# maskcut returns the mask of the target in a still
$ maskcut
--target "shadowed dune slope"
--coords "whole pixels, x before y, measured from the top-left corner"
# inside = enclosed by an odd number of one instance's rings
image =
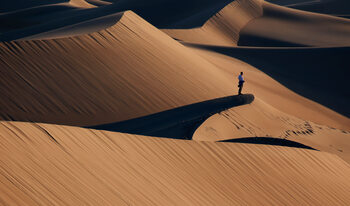
[[[347,78],[341,70],[346,70],[346,63],[341,68],[341,63],[345,61],[345,52],[340,55],[336,55],[332,56],[332,50],[327,49],[321,50],[315,49],[319,53],[307,50],[299,49],[300,50],[288,49],[282,50],[276,49],[248,48],[246,49],[242,48],[210,47],[207,49],[192,47],[191,49],[203,58],[210,62],[223,71],[226,76],[232,80],[232,89],[237,93],[237,77],[241,71],[244,72],[244,76],[246,83],[243,89],[243,93],[251,93],[268,104],[283,112],[293,116],[320,124],[350,131],[350,119],[318,103],[312,101],[296,93],[302,91],[308,97],[316,96],[321,97],[334,105],[344,105],[340,108],[346,109],[347,102],[349,102],[348,94],[346,88],[348,88],[346,80],[340,81],[333,85],[325,84],[329,81],[326,78],[319,80],[321,77],[325,77],[329,75],[328,70],[339,71],[336,75],[338,79]],[[328,61],[335,63],[334,65],[327,63],[327,59],[334,57],[339,58],[343,61]],[[301,77],[305,79],[305,83],[296,83],[289,85]],[[343,85],[333,90],[333,94],[325,91],[332,91],[328,88],[324,89],[324,87],[335,87],[338,85]],[[322,63],[316,65],[315,61],[321,61]],[[333,98],[326,98],[328,94]],[[255,67],[247,64],[257,65]],[[338,98],[335,94],[340,94]],[[302,63],[304,59],[308,60]],[[300,89],[304,86],[304,90]],[[288,87],[283,86],[282,83]],[[307,84],[312,86],[305,86]]]
[[[48,5],[63,3],[66,3],[70,1],[68,0],[50,0],[49,2],[45,0],[17,0],[11,1],[5,0],[1,0],[0,3],[0,13],[4,13],[19,10],[24,9],[41,6]]]
[[[162,139],[63,126],[14,122],[0,122],[0,159],[2,163],[0,173],[1,202],[10,205],[74,205],[81,204],[104,205],[230,205],[234,204],[267,205],[329,205],[346,205],[350,203],[350,166],[335,155],[311,150],[271,146],[223,143],[202,142]]]
[[[2,96],[0,103],[0,117],[4,120],[11,120],[34,121],[75,125],[94,125],[125,120],[142,116],[193,103],[230,95],[231,94],[230,81],[220,70],[210,63],[143,20],[132,12],[125,12],[119,21],[112,27],[102,31],[91,34],[60,39],[0,42],[0,64],[1,74],[0,89]]]
[[[151,115],[125,121],[89,127],[89,128],[112,131],[134,134],[161,137],[181,139],[192,139],[192,136],[197,127],[209,117],[214,114],[220,112],[229,108],[251,103],[254,99],[253,94],[245,94],[243,95],[237,95],[219,98],[197,103],[180,107]]]
[[[350,136],[350,132],[336,129],[326,126],[316,124],[310,121],[303,120],[279,111],[273,107],[261,100],[257,98],[252,104],[233,108],[214,115],[207,119],[195,132],[193,136],[193,140],[206,141],[215,141],[235,139],[239,139],[249,137],[273,137],[290,140],[313,148],[319,150],[336,154],[348,162],[350,162],[350,145],[349,140]]]
[[[146,1],[142,0],[108,0],[111,2],[115,2],[120,6],[122,6],[133,11],[139,15],[147,21],[154,25],[158,28],[175,28],[173,27],[182,28],[187,28],[199,26],[203,25],[210,17],[219,11],[231,2],[236,0],[167,0],[150,0]]]
[[[34,26],[35,27],[41,26],[45,31],[45,26],[43,26],[62,19],[69,18],[71,19],[75,16],[79,16],[83,10],[87,10],[97,7],[83,0],[72,0],[70,1],[52,1],[48,2],[34,1],[29,1],[22,4],[30,7],[24,8],[13,11],[11,11],[0,13],[0,41],[3,41],[5,39],[17,39],[16,36],[25,36],[28,32],[35,32]],[[21,4],[21,1],[15,0],[16,4]],[[33,4],[27,5],[30,2]]]
[[[297,10],[276,5],[266,2],[262,2],[264,15],[251,21],[241,30],[238,44],[242,46],[270,46],[274,47],[283,46],[350,46],[350,20],[343,18]]]
[[[338,16],[339,15],[343,15],[350,14],[350,2],[347,0],[286,0],[266,0],[269,2],[292,8],[308,11],[312,12],[329,14]]]
[[[262,15],[262,0],[236,0],[228,5],[212,17],[202,26],[198,28],[190,29],[164,29],[163,31],[172,37],[179,40],[184,42],[205,44],[210,45],[232,46],[237,44],[239,37],[240,30],[251,20]]]

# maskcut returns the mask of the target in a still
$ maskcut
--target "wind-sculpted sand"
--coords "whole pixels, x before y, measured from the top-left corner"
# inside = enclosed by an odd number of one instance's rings
[[[350,152],[349,85],[347,80],[350,62],[346,57],[349,50],[350,35],[350,21],[340,15],[342,0],[322,1],[306,5],[304,0],[289,0],[287,7],[279,6],[260,0],[148,0],[56,0],[52,1],[14,0],[0,3],[0,205],[350,205]],[[237,75],[244,71],[244,95],[237,95]],[[337,5],[328,10],[333,16],[292,9],[297,8],[324,13],[317,5]]]
[[[317,151],[275,146],[251,145],[231,143],[219,143],[164,139],[84,129],[72,127],[42,124],[7,122],[1,122],[0,129],[1,172],[0,179],[0,200],[6,205],[74,205],[78,204],[107,205],[226,205],[238,204],[263,205],[279,204],[288,205],[305,204],[309,205],[332,204],[345,205],[350,202],[349,192],[350,188],[350,166],[335,155]]]
[[[0,87],[3,97],[0,101],[1,109],[0,115],[3,120],[11,120],[34,121],[76,125],[93,125],[124,120],[158,112],[180,106],[231,94],[231,84],[228,78],[213,65],[176,41],[172,39],[131,12],[125,12],[117,24],[105,30],[90,34],[59,39],[18,41],[0,43],[0,67],[4,75],[0,83]]]
[[[209,45],[232,46],[236,45],[239,39],[239,35],[241,30],[247,23],[253,19],[262,15],[263,11],[261,4],[262,4],[262,0],[236,0],[231,3],[224,8],[219,12],[212,17],[202,26],[198,28],[188,29],[166,29],[162,30],[174,38],[184,42],[191,43],[195,43]],[[191,22],[191,19],[187,20]]]

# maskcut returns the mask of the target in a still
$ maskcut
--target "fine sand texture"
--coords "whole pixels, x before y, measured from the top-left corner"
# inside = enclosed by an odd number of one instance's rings
[[[213,65],[193,52],[143,20],[132,12],[125,12],[115,25],[105,30],[86,35],[48,40],[35,40],[4,42],[0,43],[0,67],[3,74],[0,84],[1,92],[3,96],[0,101],[0,115],[3,120],[11,120],[34,121],[76,125],[94,125],[119,121],[158,112],[176,107],[232,94],[230,81]]]
[[[236,0],[229,4],[212,17],[206,21],[204,25],[197,28],[187,29],[164,29],[163,31],[171,36],[176,39],[183,42],[209,45],[232,46],[236,46],[238,41],[241,29],[250,21],[255,18],[261,16],[263,12],[261,0]],[[193,20],[190,19],[186,22]]]
[[[272,0],[268,2],[261,0],[105,0],[7,0],[0,3],[0,205],[350,205],[350,92],[349,85],[350,21],[345,7],[350,5],[343,0]],[[238,95],[238,74],[244,73],[243,95]]]
[[[281,46],[315,46],[319,47],[334,46],[350,46],[350,20],[343,18],[297,10],[275,5],[264,1],[262,4],[264,15],[251,21],[241,30],[240,35],[239,45],[244,46],[270,46],[274,47]]]
[[[6,205],[75,205],[80,204],[103,205],[246,205],[300,205],[347,205],[350,201],[350,166],[338,157],[327,153],[311,150],[275,146],[253,145],[230,143],[201,142],[180,140],[160,139],[149,137],[99,131],[63,126],[13,122],[0,122],[0,150],[1,154],[0,197],[2,203]]]

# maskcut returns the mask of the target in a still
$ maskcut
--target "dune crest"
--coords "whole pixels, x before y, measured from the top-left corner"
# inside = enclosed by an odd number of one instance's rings
[[[273,47],[290,46],[297,47],[310,46],[314,47],[345,46],[350,46],[350,19],[341,18],[328,15],[314,13],[288,8],[266,2],[262,2],[262,8],[265,14],[249,22],[241,31],[238,45],[245,46],[269,46]]]
[[[91,34],[59,39],[4,42],[0,43],[0,63],[1,73],[5,74],[0,83],[0,89],[3,96],[0,101],[0,117],[4,120],[34,121],[75,125],[94,125],[125,120],[158,112],[184,105],[216,98],[232,94],[230,81],[215,66],[152,26],[132,12],[125,12],[117,23],[112,27],[102,31]]]
[[[70,0],[69,3],[70,5],[82,8],[92,8],[96,7],[96,6],[89,3],[85,0]]]
[[[237,45],[239,39],[239,35],[240,31],[248,22],[257,17],[261,16],[263,11],[261,6],[262,2],[261,0],[236,0],[229,4],[219,12],[209,19],[203,26],[199,28],[189,29],[163,29],[167,34],[174,38],[184,42],[210,45],[231,46]]]

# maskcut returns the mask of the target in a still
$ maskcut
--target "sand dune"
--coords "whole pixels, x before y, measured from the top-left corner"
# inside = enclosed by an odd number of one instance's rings
[[[4,204],[35,205],[72,205],[81,204],[104,205],[209,205],[256,204],[269,205],[273,204],[294,205],[298,204],[317,205],[331,204],[336,205],[345,205],[349,203],[350,179],[350,166],[336,156],[316,151],[292,148],[228,143],[217,143],[162,139],[99,131],[71,127],[41,124],[2,122],[0,128],[1,153],[10,155],[1,155],[0,198]]]
[[[350,12],[349,1],[345,0],[292,0],[288,1],[282,0],[268,0],[269,2],[285,6],[292,8],[308,11],[327,14],[336,15],[336,16],[350,14]]]
[[[254,96],[250,94],[245,94],[243,95],[237,95],[219,98],[180,107],[162,112],[125,121],[94,126],[90,126],[87,128],[120,132],[134,134],[150,136],[180,139],[192,139],[193,134],[198,127],[209,117],[214,114],[230,108],[248,104],[254,101]]]
[[[52,24],[52,22],[58,21],[61,19],[65,19],[69,18],[73,19],[73,17],[78,15],[84,10],[86,10],[97,7],[82,0],[72,0],[70,1],[63,1],[59,2],[53,1],[48,2],[34,1],[22,2],[26,7],[21,9],[0,13],[0,41],[7,41],[16,39],[16,36],[22,36],[22,37],[26,35],[26,30],[33,32],[35,32],[35,27],[42,27],[42,29],[45,29],[45,24]]]
[[[1,73],[5,74],[2,78],[0,87],[3,97],[0,101],[1,109],[0,115],[3,120],[35,121],[76,125],[93,125],[119,121],[146,115],[189,104],[232,94],[230,81],[213,65],[146,22],[132,12],[125,12],[115,26],[99,32],[87,35],[59,39],[4,42],[0,44],[0,63]]]
[[[350,48],[346,47],[314,48],[262,48],[252,47],[254,48],[219,47],[201,46],[203,48],[222,53],[239,59],[254,66],[267,74],[271,77],[277,80],[285,86],[301,95],[317,102],[334,110],[347,117],[345,126],[350,124],[348,118],[350,113],[348,105],[349,99],[348,81],[347,81],[349,62],[347,58]],[[337,78],[336,82],[330,81],[330,75]],[[310,110],[319,110],[315,108]],[[259,84],[265,83],[264,81]],[[336,115],[331,115],[335,117]]]
[[[286,8],[259,0],[148,0],[52,0],[0,1],[0,204],[9,205],[350,205],[350,131],[348,78],[350,30],[350,21],[343,18]],[[290,7],[317,8],[317,3],[303,0],[286,0]],[[237,74],[244,72],[245,83],[242,95],[237,95]],[[319,5],[336,5],[329,2],[321,0]]]
[[[335,105],[343,105],[346,112],[348,99],[346,93],[347,81],[339,81],[334,85],[329,85],[322,83],[329,81],[325,78],[321,80],[317,78],[329,76],[328,69],[332,68],[333,73],[339,71],[336,74],[337,78],[343,78],[342,71],[346,70],[346,63],[343,52],[343,57],[336,55],[332,56],[332,50],[323,49],[327,52],[320,56],[314,55],[312,50],[302,52],[303,49],[296,50],[288,49],[283,50],[260,48],[246,48],[206,47],[208,49],[199,48],[192,48],[192,50],[213,64],[224,72],[233,82],[232,89],[237,91],[236,76],[243,70],[247,83],[244,87],[243,91],[247,93],[251,93],[260,99],[281,111],[305,120],[309,120],[316,123],[330,126],[346,130],[350,130],[350,121],[348,117],[339,114],[329,109],[322,105],[301,96],[294,91],[303,92],[309,90],[311,95],[322,97]],[[297,83],[282,81],[287,79],[290,81],[297,73],[306,78],[304,84]],[[327,95],[333,96],[326,87],[342,85],[333,91],[339,94],[338,98],[327,98]],[[327,60],[334,57],[339,58],[343,59],[333,66]],[[320,84],[306,86],[313,79],[317,79]],[[286,84],[287,88],[276,81],[278,80]],[[322,63],[315,65],[314,61],[321,61]],[[257,65],[255,68],[248,63]],[[242,61],[234,58],[230,56],[242,59]],[[302,86],[305,90],[299,90]],[[285,76],[290,78],[281,78]],[[345,61],[344,65],[340,64]],[[290,61],[292,57],[294,61]],[[280,75],[283,71],[284,75]],[[306,81],[308,77],[310,81]],[[320,72],[323,72],[321,76]]]
[[[68,0],[53,0],[49,2],[44,0],[17,0],[15,1],[0,1],[0,12],[3,13],[19,10],[24,9],[40,6],[54,4],[62,3],[66,3],[70,1]]]
[[[279,6],[267,2],[263,2],[263,7],[264,15],[251,21],[241,30],[238,44],[244,46],[350,46],[350,20],[342,18],[319,14],[302,11]]]
[[[206,141],[214,141],[243,138],[248,137],[271,137],[291,140],[300,143],[318,150],[325,151],[336,154],[348,162],[350,162],[350,145],[348,140],[350,137],[350,132],[340,130],[326,126],[316,124],[312,122],[300,119],[277,110],[259,99],[256,99],[252,104],[233,108],[215,115],[206,120],[195,132],[193,136],[193,140]]]
[[[258,0],[236,0],[228,5],[219,12],[212,17],[202,26],[198,28],[190,29],[166,29],[162,30],[174,38],[184,42],[193,43],[212,45],[230,46],[237,45],[239,38],[239,34],[241,30],[247,23],[253,19],[262,15],[262,6],[261,8],[262,1]]]

